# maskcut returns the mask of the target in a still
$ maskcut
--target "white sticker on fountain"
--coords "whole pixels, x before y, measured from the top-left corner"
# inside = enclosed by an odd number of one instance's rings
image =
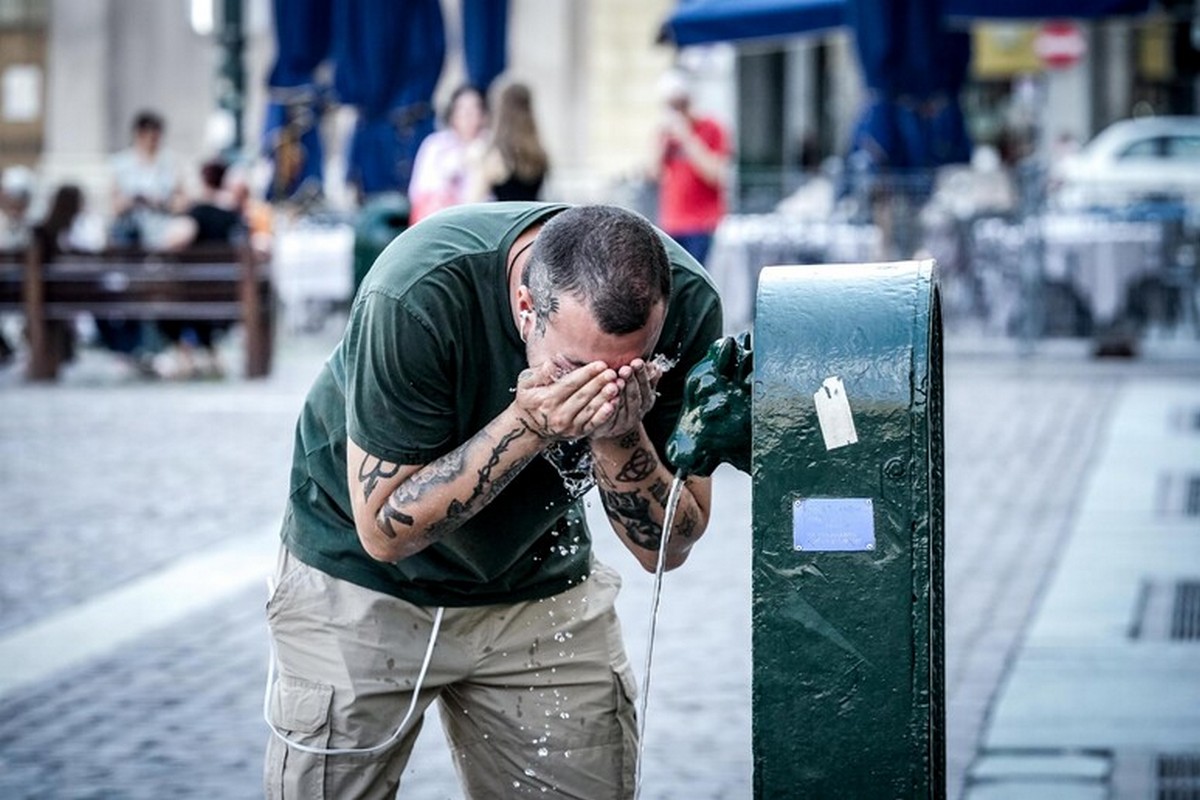
[[[821,430],[827,450],[833,449],[856,443],[858,440],[852,414],[846,394],[843,382],[839,377],[834,376],[824,379],[821,389],[813,395]]]

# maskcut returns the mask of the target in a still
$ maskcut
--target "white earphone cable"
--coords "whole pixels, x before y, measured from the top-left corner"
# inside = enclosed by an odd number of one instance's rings
[[[288,738],[270,719],[270,705],[271,691],[275,681],[276,654],[273,639],[269,639],[270,647],[266,688],[263,705],[263,717],[273,734],[290,747],[305,752],[320,755],[356,755],[377,752],[390,746],[397,741],[408,724],[417,706],[420,691],[430,664],[444,614],[445,607],[437,607],[428,644],[412,693],[412,698],[408,709],[403,719],[390,737],[381,743],[369,747],[353,748],[320,748],[300,743]]]

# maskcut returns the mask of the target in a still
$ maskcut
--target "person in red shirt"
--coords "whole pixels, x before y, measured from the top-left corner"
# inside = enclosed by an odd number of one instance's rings
[[[686,77],[676,70],[663,77],[660,91],[667,106],[666,120],[660,133],[655,176],[659,183],[658,204],[658,225],[704,265],[715,230],[726,211],[726,190],[730,145],[725,129],[713,118],[692,114],[690,88]]]

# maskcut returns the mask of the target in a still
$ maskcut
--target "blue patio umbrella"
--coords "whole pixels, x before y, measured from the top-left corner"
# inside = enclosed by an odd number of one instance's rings
[[[1099,18],[1122,15],[1143,14],[1149,10],[1151,0],[943,0],[943,14],[950,18],[979,19],[992,18],[1001,19],[1093,18]]]
[[[468,81],[485,92],[497,76],[505,69],[507,60],[508,0],[462,0],[463,47]]]
[[[822,31],[840,27],[845,23],[845,0],[682,0],[662,25],[658,37],[660,42],[671,42],[679,47],[720,41],[741,41],[755,39],[775,39]]]
[[[856,127],[852,147],[852,157],[864,161],[872,171],[924,171],[946,164],[969,161],[970,143],[957,97],[967,77],[970,60],[969,33],[947,29],[942,17],[940,0],[847,0],[847,19],[855,35],[856,46],[868,93],[868,103]]]
[[[340,101],[357,106],[359,116],[348,156],[348,177],[366,196],[389,191],[406,191],[416,150],[423,138],[433,129],[434,119],[432,100],[445,57],[444,24],[438,0],[340,0],[335,4],[333,20],[333,53],[335,64],[335,88]]]
[[[268,80],[268,104],[265,116],[263,148],[274,168],[268,194],[270,200],[285,200],[302,191],[319,191],[322,180],[323,151],[319,134],[319,121],[325,102],[325,89],[317,84],[316,70],[330,56],[332,0],[274,0],[274,20],[276,55]]]

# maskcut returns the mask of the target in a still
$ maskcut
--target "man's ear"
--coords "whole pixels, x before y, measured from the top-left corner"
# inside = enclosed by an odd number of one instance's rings
[[[527,286],[523,284],[518,287],[516,298],[518,316],[523,319],[526,313],[532,314],[535,312],[535,308],[531,292]]]
[[[518,331],[522,341],[526,342],[536,326],[536,316],[531,293],[526,285],[521,285],[517,292],[517,303]]]

